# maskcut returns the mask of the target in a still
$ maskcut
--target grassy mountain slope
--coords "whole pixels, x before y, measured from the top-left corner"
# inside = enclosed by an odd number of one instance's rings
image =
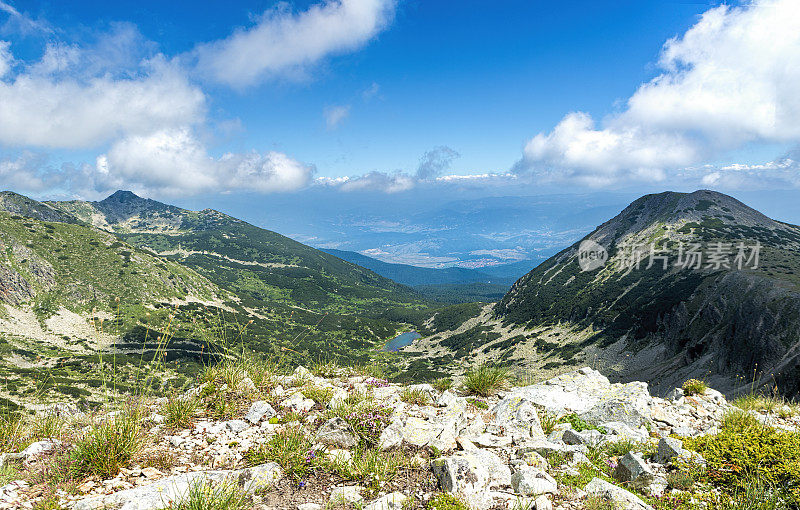
[[[140,363],[158,354],[169,367],[159,378],[179,385],[199,369],[198,361],[207,360],[210,350],[243,347],[296,362],[339,358],[351,363],[373,363],[386,341],[428,305],[417,293],[361,267],[215,211],[189,211],[121,192],[99,202],[38,202],[14,193],[0,193],[0,370],[5,384],[0,389],[0,405],[42,391],[57,399],[59,394],[94,400],[100,379],[98,351],[117,365],[113,375],[124,388]],[[169,344],[162,352],[160,344],[169,340]]]
[[[503,299],[474,324],[465,323],[439,335],[430,345],[512,363],[521,363],[541,369],[560,370],[578,363],[592,363],[622,380],[642,379],[664,389],[691,377],[705,378],[729,393],[747,384],[755,377],[757,385],[777,384],[789,396],[800,392],[800,228],[772,220],[728,196],[707,190],[688,194],[670,192],[642,197],[586,237],[608,249],[609,260],[595,271],[582,271],[577,260],[580,242],[560,252],[517,281]],[[683,256],[691,243],[699,243],[705,256],[699,269],[676,266],[683,245]],[[760,242],[759,265],[745,262],[740,270],[735,262],[740,241],[747,248]],[[716,267],[708,257],[718,243],[730,249],[730,267]],[[669,264],[665,270],[660,258],[648,269],[651,246],[655,246],[655,255],[667,255]],[[642,260],[639,268],[630,269],[629,261]]]
[[[144,248],[193,268],[216,283],[236,293],[246,305],[256,307],[268,303],[303,307],[322,313],[379,313],[388,306],[422,305],[423,301],[415,292],[373,272],[302,244],[276,233],[259,228],[214,210],[190,211],[139,197],[129,192],[119,191],[101,202],[55,202],[51,205],[94,225],[114,232],[129,243]]]

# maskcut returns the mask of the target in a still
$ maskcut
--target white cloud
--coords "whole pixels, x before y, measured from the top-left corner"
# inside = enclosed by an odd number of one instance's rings
[[[461,156],[458,152],[447,146],[438,146],[422,154],[416,173],[416,178],[422,180],[433,179],[439,176],[445,171],[449,169],[453,161]]]
[[[13,56],[10,51],[10,42],[6,41],[0,41],[0,80],[10,71],[13,64],[14,60]]]
[[[376,97],[380,94],[380,85],[374,81],[369,87],[362,91],[362,99],[365,101],[369,101]]]
[[[330,55],[343,53],[360,48],[374,37],[390,23],[394,14],[395,0],[327,0],[322,3],[313,5],[301,13],[292,13],[287,3],[279,3],[277,8],[264,12],[253,26],[239,29],[226,39],[200,45],[194,51],[199,72],[213,81],[238,88],[250,86],[270,77],[302,74],[311,65]]]
[[[395,193],[411,189],[415,186],[416,182],[414,178],[407,174],[399,172],[392,174],[374,171],[358,177],[351,178],[345,181],[339,187],[344,191],[378,190],[387,193]]]
[[[278,152],[234,154],[227,153],[217,158],[209,155],[203,143],[194,136],[190,129],[186,127],[159,131],[148,135],[127,137],[113,144],[108,153],[98,157],[92,178],[94,189],[116,189],[123,184],[129,187],[172,195],[187,195],[201,192],[214,191],[221,192],[239,190],[262,192],[289,191],[301,188],[309,183],[315,169]]]
[[[339,105],[337,106],[329,106],[324,109],[323,114],[328,129],[334,129],[345,119],[349,116],[351,105]]]
[[[126,68],[120,64],[130,58],[130,48],[138,45],[130,29],[122,29],[99,39],[97,47],[87,49],[50,43],[41,59],[26,66],[16,74],[7,70],[11,55],[7,47],[4,55],[0,45],[0,71],[4,65],[7,69],[0,77],[0,143],[9,146],[32,146],[54,148],[84,148],[93,147],[121,136],[147,133],[161,128],[194,124],[205,120],[205,96],[201,90],[189,82],[183,71],[160,54],[136,63],[134,68]]]
[[[24,192],[37,192],[59,184],[63,181],[63,176],[48,166],[46,155],[25,151],[15,157],[11,158],[0,159],[0,182],[2,182],[3,189]]]
[[[0,27],[5,31],[13,29],[24,34],[35,32],[51,33],[52,31],[47,24],[41,21],[33,19],[26,14],[19,12],[12,4],[0,0],[0,13],[4,13],[8,15],[8,19],[4,25]]]
[[[741,7],[721,6],[708,11],[681,37],[672,39],[665,44],[659,63],[663,73],[642,85],[627,102],[627,108],[604,122],[599,130],[589,115],[581,112],[568,114],[551,133],[541,133],[527,143],[522,160],[514,167],[517,172],[529,171],[551,180],[571,180],[590,185],[605,185],[628,180],[661,181],[669,171],[694,164],[752,142],[800,142],[800,42],[800,3],[795,0],[758,0]]]

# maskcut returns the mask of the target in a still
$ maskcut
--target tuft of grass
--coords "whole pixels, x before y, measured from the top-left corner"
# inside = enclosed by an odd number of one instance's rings
[[[400,394],[400,398],[403,402],[414,405],[423,406],[430,404],[430,398],[427,392],[419,388],[404,388]]]
[[[172,430],[191,427],[194,422],[195,416],[200,407],[200,402],[197,398],[178,396],[172,396],[162,407],[162,412],[165,418],[165,425]]]
[[[334,392],[333,388],[316,386],[312,384],[308,384],[301,391],[306,398],[310,399],[319,404],[326,405],[330,402],[333,396]]]
[[[336,459],[329,465],[338,475],[347,480],[357,481],[373,492],[379,491],[395,479],[401,469],[409,465],[409,460],[399,451],[385,452],[371,448],[366,450],[355,451],[351,461]]]
[[[203,382],[213,383],[218,386],[227,385],[228,389],[233,390],[238,389],[244,379],[248,374],[239,359],[235,359],[225,358],[216,364],[208,367],[204,370],[201,380]]]
[[[0,413],[0,451],[5,452],[17,452],[24,447],[29,434],[25,424],[18,415],[9,413]]]
[[[452,388],[453,384],[452,378],[446,377],[444,378],[439,378],[432,382],[433,388],[440,392],[446,391]]]
[[[427,510],[469,510],[469,506],[455,495],[451,493],[439,493],[432,497],[426,505]]]
[[[305,432],[299,427],[285,429],[273,436],[269,441],[251,449],[245,453],[245,458],[250,465],[258,465],[267,462],[276,462],[281,466],[285,474],[299,480],[305,477],[312,468],[316,467],[319,461],[312,443]]]
[[[33,504],[32,510],[61,510],[65,508],[60,502],[60,498],[54,494],[49,494]]]
[[[478,366],[471,368],[465,373],[463,385],[467,393],[486,397],[506,387],[511,379],[511,373],[507,368],[482,364],[478,365]]]
[[[92,428],[77,441],[71,453],[71,469],[73,477],[77,478],[83,476],[94,475],[103,478],[110,478],[116,475],[121,467],[125,467],[140,452],[144,445],[145,439],[141,425],[141,413],[137,410],[129,410],[121,413]]]
[[[394,409],[384,407],[377,403],[371,395],[358,393],[350,393],[350,395],[327,410],[323,418],[327,420],[334,417],[340,417],[349,423],[358,435],[362,447],[368,447],[376,445],[381,434],[388,424]]]
[[[551,413],[544,410],[536,410],[544,433],[548,435],[554,431],[556,426],[559,422],[558,417]]]
[[[731,404],[745,411],[756,411],[770,414],[776,413],[782,418],[787,418],[799,414],[798,405],[790,402],[786,399],[776,395],[772,396],[759,394],[753,392],[736,398]]]
[[[330,359],[325,360],[319,359],[313,364],[312,364],[309,370],[317,377],[332,378],[338,376],[343,372],[342,368],[336,360]]]
[[[615,510],[615,506],[613,502],[606,499],[600,496],[591,496],[586,498],[584,505],[585,510]]]
[[[705,393],[708,388],[706,383],[704,381],[696,379],[689,379],[683,383],[682,388],[685,396],[701,395]]]
[[[60,439],[64,433],[64,430],[66,426],[66,421],[62,418],[54,414],[46,414],[48,415],[38,417],[31,423],[31,436],[37,439]]]
[[[230,482],[225,482],[214,484],[207,481],[199,481],[190,485],[186,494],[177,502],[170,505],[168,510],[243,510],[248,508],[248,497],[244,490],[234,483]]]

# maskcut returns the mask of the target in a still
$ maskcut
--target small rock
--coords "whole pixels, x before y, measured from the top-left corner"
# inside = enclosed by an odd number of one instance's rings
[[[151,467],[147,467],[143,469],[142,468],[141,474],[147,478],[151,479],[157,478],[163,475],[162,474],[157,468]]]
[[[351,448],[357,445],[357,437],[350,424],[340,417],[335,417],[330,419],[321,426],[314,438],[316,442],[331,446],[342,448]]]
[[[548,497],[544,495],[541,495],[536,498],[534,502],[534,506],[535,510],[553,510],[553,506],[551,502]]]
[[[533,496],[548,493],[554,494],[558,492],[557,483],[551,476],[542,470],[525,465],[521,465],[511,478],[512,487],[516,493],[525,496]]]
[[[235,433],[237,433],[249,428],[249,424],[242,420],[231,420],[224,422],[227,429]]]
[[[393,492],[377,499],[364,507],[364,510],[398,510],[402,509],[404,502],[408,499],[405,495],[399,492]]]
[[[314,503],[305,503],[297,506],[297,510],[321,510],[322,506],[318,504]]]
[[[668,464],[674,457],[687,457],[688,451],[683,448],[683,444],[681,440],[675,438],[663,437],[659,441],[657,451],[654,460],[660,464]]]
[[[635,495],[624,489],[599,478],[594,478],[585,486],[584,491],[590,496],[596,496],[613,503],[618,510],[655,510],[649,505],[648,505]]]
[[[363,497],[361,494],[363,488],[359,486],[343,486],[339,487],[335,487],[331,492],[330,501],[335,504],[348,503],[355,504],[363,501]]]
[[[244,418],[251,423],[255,424],[259,422],[263,419],[269,419],[273,417],[277,414],[269,403],[262,401],[255,401],[251,406]]]

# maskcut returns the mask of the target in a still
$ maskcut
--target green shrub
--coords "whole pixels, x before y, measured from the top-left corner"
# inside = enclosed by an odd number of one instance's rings
[[[463,384],[466,391],[470,394],[485,396],[489,396],[497,391],[506,387],[511,377],[510,371],[506,368],[502,367],[491,366],[486,364],[481,364],[470,369],[465,374]]]
[[[404,388],[400,394],[400,398],[402,401],[410,404],[422,406],[430,404],[430,399],[427,392],[420,388]]]
[[[142,448],[144,443],[144,436],[140,422],[141,417],[138,411],[125,411],[90,429],[74,446],[71,456],[71,467],[73,476],[77,477],[89,475],[95,475],[101,478],[110,478],[116,475],[121,467],[125,467]]]
[[[267,462],[276,462],[281,466],[285,474],[299,480],[305,477],[311,469],[315,467],[318,461],[316,453],[312,448],[313,444],[306,433],[299,427],[286,429],[274,435],[268,442],[252,448],[245,453],[245,458],[250,465],[258,465]]]
[[[689,379],[683,383],[682,388],[685,396],[701,395],[705,393],[708,388],[705,382],[697,379]]]
[[[457,497],[451,493],[439,493],[430,499],[426,507],[429,510],[469,510],[469,506]]]
[[[581,418],[575,413],[565,415],[558,420],[559,423],[569,423],[573,429],[577,432],[588,430],[596,430],[604,434],[606,433],[606,430],[602,427],[597,426],[590,424]]]
[[[488,410],[489,406],[488,406],[487,402],[484,401],[477,398],[471,397],[466,399],[468,403],[475,407],[475,408],[484,410]]]
[[[722,420],[720,433],[694,438],[688,438],[684,440],[685,447],[702,455],[708,464],[704,478],[715,485],[726,490],[729,494],[748,490],[748,481],[756,479],[770,487],[784,488],[796,496],[800,495],[800,433],[777,430],[761,424],[751,416],[741,410],[727,414]]]
[[[187,492],[181,499],[167,507],[170,510],[243,510],[248,507],[246,494],[239,486],[234,483],[223,483],[215,484],[205,481],[192,483]]]

